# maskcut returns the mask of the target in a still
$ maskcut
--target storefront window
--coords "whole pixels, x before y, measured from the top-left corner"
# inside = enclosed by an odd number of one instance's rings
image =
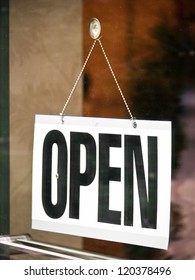
[[[120,258],[135,259],[194,259],[195,252],[194,241],[194,177],[194,125],[195,95],[194,88],[195,42],[194,30],[195,26],[195,5],[193,0],[146,1],[138,0],[95,0],[41,1],[10,0],[0,2],[0,141],[0,234],[13,236],[27,233],[35,240],[92,251]],[[101,40],[111,65],[133,115],[138,119],[172,121],[172,183],[170,243],[167,251],[126,244],[72,236],[43,231],[32,230],[31,224],[32,190],[32,163],[35,114],[57,115],[61,112],[93,42],[88,32],[88,24],[94,16],[101,22]],[[130,118],[99,44],[97,44],[92,53],[79,84],[67,109],[66,115],[109,118]]]

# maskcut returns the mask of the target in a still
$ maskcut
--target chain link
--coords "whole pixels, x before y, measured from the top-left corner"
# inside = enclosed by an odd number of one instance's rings
[[[126,100],[124,95],[121,89],[114,73],[110,63],[107,56],[103,46],[100,39],[97,39],[99,43],[105,58],[111,73],[115,82],[120,93],[124,103],[131,119],[133,120],[134,118],[131,112]]]
[[[136,128],[137,126],[137,124],[134,117],[133,116],[122,91],[117,80],[112,68],[105,51],[100,39],[101,37],[97,39],[95,39],[93,44],[91,48],[83,66],[79,74],[73,87],[65,104],[60,114],[62,118],[62,123],[63,121],[63,119],[64,113],[72,96],[79,81],[83,72],[90,57],[97,41],[98,41],[104,56],[109,68],[115,82],[119,92],[125,105],[125,106],[130,117],[133,122],[133,127]]]

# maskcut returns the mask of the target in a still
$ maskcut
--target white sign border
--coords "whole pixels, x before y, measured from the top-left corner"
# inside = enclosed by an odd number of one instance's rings
[[[106,228],[106,223],[102,225],[107,229],[97,228],[89,227],[71,224],[64,224],[55,220],[47,221],[32,218],[32,228],[34,229],[74,235],[85,237],[88,237],[125,243],[129,243],[129,239],[131,235],[131,244],[146,246],[157,248],[167,249],[168,245],[169,224],[164,230],[166,237],[154,234],[154,229],[142,229],[141,233],[137,232],[131,232],[127,231],[122,232],[118,230],[116,225],[111,229]],[[150,135],[156,135],[156,131],[160,131],[168,135],[171,130],[171,122],[165,121],[156,121],[136,120],[137,128],[133,128],[131,119],[127,119],[91,118],[85,117],[65,116],[62,124],[62,118],[58,115],[55,116],[51,115],[35,115],[35,125],[64,126],[79,127],[81,128],[86,126],[91,127],[105,128],[109,127],[112,128],[129,129],[129,135],[139,135],[140,132],[144,130],[150,130]],[[33,173],[37,164],[37,157],[33,155]],[[166,211],[165,215],[167,219],[170,212],[170,206],[166,205]],[[170,173],[165,175],[171,182],[171,162],[170,164]],[[170,202],[171,188],[170,186],[170,190],[165,193]],[[36,141],[36,132],[34,138],[34,145]],[[171,143],[171,134],[168,139]],[[171,152],[171,147],[168,147],[170,154]],[[33,207],[32,212],[33,217],[34,209]]]

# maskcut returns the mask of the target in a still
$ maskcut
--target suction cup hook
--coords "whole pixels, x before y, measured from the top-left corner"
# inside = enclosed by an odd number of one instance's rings
[[[100,21],[96,18],[92,18],[89,24],[89,33],[92,39],[98,39],[99,35],[100,37],[101,30],[101,26]]]

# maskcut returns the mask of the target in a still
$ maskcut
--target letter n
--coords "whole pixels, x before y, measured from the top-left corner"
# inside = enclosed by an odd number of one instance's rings
[[[157,137],[148,136],[148,190],[147,192],[146,183],[143,156],[140,136],[134,135],[125,135],[125,205],[124,224],[126,225],[133,226],[133,220],[134,198],[134,163],[135,161],[135,166],[137,178],[137,182],[139,198],[140,207],[141,223],[142,227],[147,228],[157,228],[157,192],[158,170],[157,143]]]

